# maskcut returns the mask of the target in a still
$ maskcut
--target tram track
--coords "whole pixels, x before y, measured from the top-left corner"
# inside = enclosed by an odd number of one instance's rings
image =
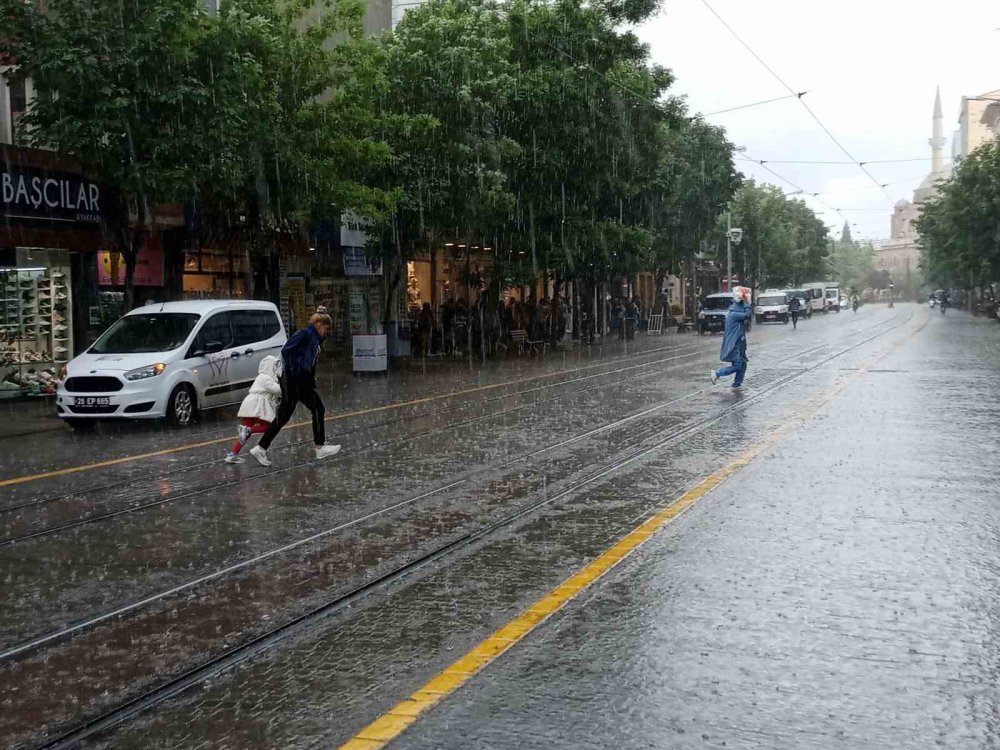
[[[315,622],[353,605],[368,595],[391,586],[443,560],[456,558],[461,552],[487,540],[494,534],[571,495],[632,463],[723,420],[732,412],[763,400],[789,383],[870,342],[905,325],[913,318],[912,314],[901,322],[869,336],[817,362],[779,378],[761,390],[676,430],[651,445],[639,445],[579,478],[556,493],[513,508],[510,512],[439,546],[300,615],[170,678],[164,682],[65,730],[37,745],[39,749],[76,747],[80,742],[107,732],[124,722],[204,682],[232,669],[300,632]]]
[[[29,532],[0,539],[0,549],[50,536],[75,529],[198,497],[205,494],[290,472],[316,462],[304,461],[202,487],[198,487],[173,495],[163,496],[162,491],[154,491],[143,501],[133,502],[130,506],[92,515]],[[386,441],[354,452],[354,455],[368,453],[503,416],[523,410],[606,387],[605,382],[526,403],[415,433],[399,439]],[[0,509],[0,516],[63,501],[85,502],[88,495],[153,481],[162,481],[177,473],[188,473],[197,469],[222,464],[220,459],[192,466],[181,467],[158,475],[152,478],[130,479],[48,498],[41,498]],[[543,385],[492,397],[489,402],[504,401],[534,392],[645,368],[709,354],[701,346],[692,351],[678,354],[673,356]],[[426,413],[419,415],[406,415],[382,421],[374,425],[361,425],[350,431],[340,432],[338,436],[383,428],[404,420],[417,419],[431,415]],[[826,343],[790,354],[781,361],[795,359],[833,344]],[[280,446],[279,450],[290,450],[310,442],[309,438]],[[848,336],[887,324],[896,317],[846,334]],[[462,408],[468,404],[461,404],[437,410],[435,414]],[[639,377],[661,374],[660,370]]]
[[[216,570],[181,584],[88,619],[8,648],[0,653],[0,663],[15,658],[135,612],[157,602],[178,595],[296,549],[440,494],[475,479],[474,474],[446,483],[372,512]],[[517,455],[478,470],[476,474],[491,473],[514,464],[522,464],[544,454],[614,429],[701,394],[706,389],[700,388],[660,403],[530,452]],[[684,436],[716,422],[734,409],[757,402],[790,381],[823,365],[908,322],[911,317],[893,326],[895,317],[870,328],[890,326],[806,368],[791,373],[762,390],[708,417],[675,427],[667,428],[677,433],[665,439]],[[797,357],[800,353],[779,361]]]
[[[506,393],[476,402],[464,402],[448,406],[429,409],[413,414],[404,414],[372,424],[365,424],[333,433],[340,437],[390,426],[404,421],[424,418],[461,409],[519,397],[527,394],[596,378],[624,373],[633,370],[697,355],[704,352],[700,347],[691,351],[653,361],[634,364],[619,368]],[[0,516],[26,509],[78,498],[84,495],[124,487],[148,480],[148,477],[137,478],[125,478],[114,482],[30,500],[7,506],[0,506]],[[221,458],[175,468],[157,474],[156,480],[164,479],[224,463]],[[668,351],[682,351],[692,347],[691,343],[652,350],[636,356],[643,357]],[[311,438],[306,438],[274,447],[276,452],[311,442]],[[296,430],[309,427],[310,423],[305,422],[286,426],[285,431]],[[441,394],[432,398],[443,400],[453,396],[467,395],[460,390],[449,394]],[[379,408],[404,410],[410,403],[390,404]],[[528,379],[532,381],[556,376],[560,373],[551,373]],[[333,415],[326,417],[326,422],[341,419],[342,415]],[[532,403],[543,403],[565,397],[567,393],[552,399],[545,399]],[[234,438],[228,436],[219,440],[227,442]],[[227,431],[231,433],[233,429],[226,427]]]

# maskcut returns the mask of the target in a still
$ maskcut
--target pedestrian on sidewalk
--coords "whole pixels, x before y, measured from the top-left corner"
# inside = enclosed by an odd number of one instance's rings
[[[264,356],[259,365],[258,374],[240,407],[237,416],[241,421],[237,429],[238,439],[224,459],[227,463],[235,464],[244,462],[239,454],[252,435],[264,433],[276,418],[282,393],[280,381],[283,369],[283,362],[274,356]]]
[[[316,459],[323,459],[337,454],[340,450],[340,445],[327,444],[325,440],[325,407],[316,389],[315,370],[323,340],[330,335],[332,320],[328,314],[316,313],[310,317],[309,325],[295,332],[284,345],[281,351],[284,366],[282,380],[282,399],[275,419],[264,433],[258,445],[251,449],[251,454],[263,466],[271,465],[267,452],[274,439],[294,413],[296,406],[300,402],[310,410],[312,417],[312,425]]]
[[[735,287],[733,291],[733,301],[726,315],[724,334],[720,355],[721,361],[730,362],[730,366],[709,372],[713,384],[717,383],[719,378],[735,374],[735,379],[732,386],[735,390],[741,387],[746,373],[748,360],[747,353],[746,326],[752,314],[752,309],[749,305],[749,289],[742,287]]]
[[[801,307],[800,300],[795,296],[791,296],[789,303],[789,310],[793,326],[793,330],[797,327],[797,323]]]

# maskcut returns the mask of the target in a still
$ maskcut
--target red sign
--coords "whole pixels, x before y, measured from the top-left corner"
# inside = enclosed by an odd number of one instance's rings
[[[164,266],[163,252],[158,237],[148,239],[146,246],[138,251],[133,281],[135,286],[163,286]],[[125,263],[120,254],[107,251],[102,251],[97,253],[98,271],[98,281],[100,286],[123,286],[125,282]]]

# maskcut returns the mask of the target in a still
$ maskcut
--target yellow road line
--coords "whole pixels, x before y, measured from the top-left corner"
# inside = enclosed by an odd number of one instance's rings
[[[227,436],[114,459],[0,480],[0,488],[99,469],[215,445],[232,443],[233,437]],[[443,400],[449,398],[477,393],[507,386],[579,372],[609,364],[609,362],[600,362],[593,364],[565,370],[456,391],[400,402],[335,414],[325,418],[326,423],[335,421]],[[300,421],[287,424],[285,430],[311,426],[311,421]]]
[[[518,616],[493,633],[405,699],[370,723],[349,740],[340,746],[338,750],[379,750],[401,734],[425,712],[457,689],[516,644],[570,601],[597,581],[649,540],[659,530],[671,522],[728,478],[776,443],[791,428],[799,425],[832,401],[855,379],[924,327],[926,321],[871,362],[839,383],[823,396],[812,401],[768,436],[725,466],[700,482],[633,530],[571,577],[531,605]]]

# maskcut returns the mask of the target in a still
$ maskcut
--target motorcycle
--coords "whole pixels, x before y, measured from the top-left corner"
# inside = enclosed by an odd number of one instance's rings
[[[859,303],[857,299],[856,299],[852,301],[852,309],[855,314],[858,311]]]

